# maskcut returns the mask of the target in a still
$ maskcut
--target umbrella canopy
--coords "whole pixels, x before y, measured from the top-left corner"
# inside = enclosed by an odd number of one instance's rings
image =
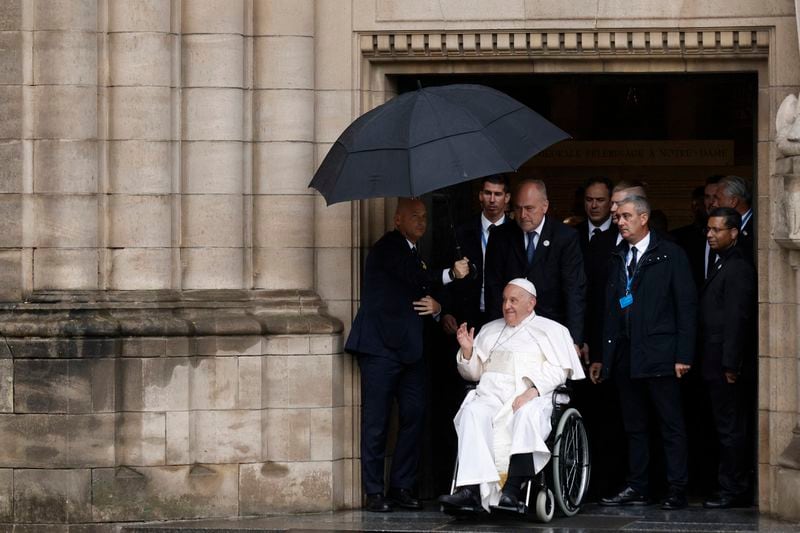
[[[501,92],[482,85],[455,84],[446,86],[424,88],[400,95],[356,119],[342,134],[330,150],[309,185],[319,191],[329,205],[337,202],[376,197],[415,197],[436,189],[496,173],[516,171],[525,161],[549,146],[570,136],[523,104]]]

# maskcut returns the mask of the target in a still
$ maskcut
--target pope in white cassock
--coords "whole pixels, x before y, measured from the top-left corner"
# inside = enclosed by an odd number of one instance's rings
[[[585,377],[568,329],[555,321],[535,315],[536,289],[528,279],[518,278],[509,282],[503,293],[503,318],[486,324],[475,338],[473,329],[462,323],[457,332],[460,349],[457,355],[458,371],[466,380],[479,381],[477,388],[468,394],[454,420],[458,437],[458,464],[455,493],[438,498],[447,508],[478,511],[499,504],[504,507],[516,507],[524,481],[540,471],[549,461],[550,452],[545,443],[551,430],[552,392],[568,379],[577,380]],[[508,472],[508,478],[500,491],[500,472]]]

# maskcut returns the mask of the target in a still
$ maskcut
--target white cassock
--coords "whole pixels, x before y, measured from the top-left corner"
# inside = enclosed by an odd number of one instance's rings
[[[549,461],[550,451],[544,443],[551,431],[552,397],[554,389],[569,379],[577,380],[585,377],[568,330],[560,323],[532,314],[515,327],[507,325],[502,318],[484,325],[474,341],[472,358],[464,360],[460,349],[457,355],[457,366],[460,374],[467,380],[479,382],[478,387],[467,395],[454,420],[458,437],[458,466],[456,486],[480,485],[482,505],[488,512],[489,506],[498,504],[501,492],[500,472],[507,472],[510,455],[532,453],[536,472],[540,471]],[[523,378],[529,379],[538,389],[540,396],[528,402],[514,414],[512,408],[513,399],[530,388]]]

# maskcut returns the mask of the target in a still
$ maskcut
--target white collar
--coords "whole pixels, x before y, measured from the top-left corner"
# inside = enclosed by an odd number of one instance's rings
[[[544,224],[545,224],[546,215],[542,217],[542,220],[536,229],[534,230],[539,237],[541,237]]]
[[[602,224],[598,226],[592,223],[591,220],[587,219],[589,232],[590,237],[592,234],[594,229],[600,229],[601,231],[605,231],[609,229],[611,224],[611,219],[610,215]]]
[[[638,250],[638,257],[641,258],[644,253],[647,249],[649,245],[651,234],[649,230],[648,232],[639,242],[632,246]]]
[[[416,247],[416,243],[414,243],[406,238],[406,241],[409,246],[410,249],[414,249]]]
[[[500,219],[496,222],[492,222],[481,212],[481,222],[482,230],[485,234],[489,231],[489,227],[493,224],[497,226],[504,224],[505,220],[505,214],[502,215]]]

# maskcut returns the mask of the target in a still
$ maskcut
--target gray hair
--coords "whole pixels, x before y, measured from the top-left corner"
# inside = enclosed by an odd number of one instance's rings
[[[631,195],[626,197],[618,203],[618,207],[627,204],[633,204],[635,212],[638,214],[642,214],[645,213],[649,216],[651,212],[651,208],[649,202],[645,197],[638,195]]]
[[[526,179],[518,184],[517,191],[528,185],[533,185],[542,196],[543,200],[548,200],[547,194],[547,190],[544,181],[537,179]]]
[[[745,201],[748,205],[748,206],[752,204],[752,194],[747,182],[741,177],[733,175],[729,175],[722,178],[718,183],[719,187],[724,191],[727,196],[737,197]]]

